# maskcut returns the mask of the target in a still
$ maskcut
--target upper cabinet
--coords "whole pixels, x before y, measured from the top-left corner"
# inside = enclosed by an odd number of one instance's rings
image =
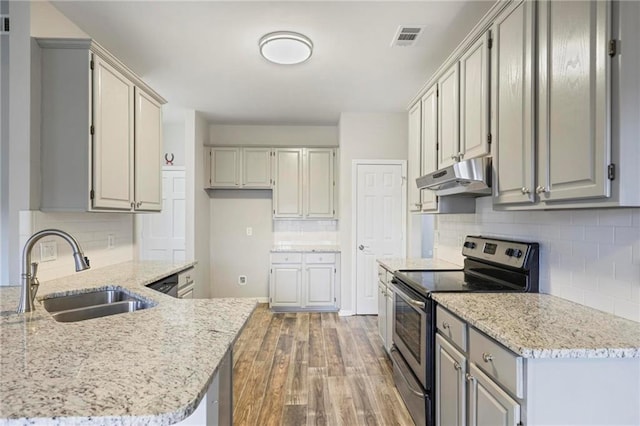
[[[275,178],[273,184],[274,191],[273,196],[274,218],[332,218],[336,217],[335,200],[335,149],[329,148],[279,148],[275,150],[274,161]]]
[[[421,198],[421,194],[415,183],[417,178],[421,176],[421,103],[417,102],[409,111],[408,144],[408,195],[409,211],[414,212],[420,212],[422,207]]]
[[[83,39],[37,39],[36,53],[42,68],[33,70],[40,75],[41,121],[41,209],[47,211],[160,211],[162,203],[161,178],[162,117],[161,106],[165,101],[125,66],[95,42]]]
[[[438,91],[438,139],[439,143],[438,152],[438,168],[442,168],[453,164],[459,160],[459,75],[458,71],[459,67],[459,63],[454,63],[439,79],[437,83]]]
[[[208,180],[209,182],[209,188],[234,188],[257,189],[270,189],[272,184],[271,165],[273,152],[272,148],[258,147],[210,147],[209,151],[210,163]]]

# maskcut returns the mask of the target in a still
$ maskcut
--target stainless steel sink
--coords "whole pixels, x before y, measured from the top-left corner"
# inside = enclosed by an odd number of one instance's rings
[[[43,305],[46,310],[51,313],[54,319],[59,322],[73,322],[145,309],[155,306],[155,305],[142,299],[135,295],[130,294],[122,290],[117,289],[115,290],[102,290],[86,293],[50,298],[42,300]]]

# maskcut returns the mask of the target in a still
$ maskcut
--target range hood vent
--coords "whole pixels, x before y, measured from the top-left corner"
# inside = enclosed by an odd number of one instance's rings
[[[425,188],[435,191],[436,195],[441,196],[446,196],[450,195],[475,197],[491,195],[491,157],[480,157],[461,161],[452,165],[423,176],[416,179],[417,187],[421,189]]]

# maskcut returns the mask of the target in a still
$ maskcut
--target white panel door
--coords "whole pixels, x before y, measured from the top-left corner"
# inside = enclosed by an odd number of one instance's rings
[[[421,176],[421,139],[422,129],[421,118],[422,112],[421,103],[417,102],[409,111],[408,136],[408,161],[407,172],[408,176],[407,187],[407,194],[409,209],[412,212],[420,212],[422,207],[420,190],[416,187],[416,179]]]
[[[438,157],[438,168],[442,168],[457,162],[459,150],[459,63],[455,62],[438,81],[438,138],[439,142]]]
[[[444,339],[441,335],[436,334],[436,385],[435,389],[436,401],[436,426],[466,426],[466,381],[465,377],[466,369],[466,361],[465,357]]]
[[[161,105],[149,95],[136,87],[135,92],[135,185],[134,197],[135,201],[135,210],[152,211],[160,211],[162,206],[161,169],[162,123],[162,116]]]
[[[493,28],[492,107],[493,165],[495,171],[493,183],[494,189],[493,203],[497,205],[534,202],[535,163],[534,126],[534,92],[533,88],[534,64],[534,18],[532,1],[521,1],[509,7],[495,19]]]
[[[305,279],[306,301],[305,306],[332,306],[335,304],[334,297],[335,277],[334,270],[335,266],[332,264],[326,264],[324,265],[309,265],[305,266]]]
[[[120,72],[96,55],[94,55],[93,86],[93,119],[94,131],[92,148],[93,164],[93,171],[92,175],[94,195],[92,202],[92,208],[126,210],[131,210],[134,197],[133,177],[134,163],[134,85]]]
[[[421,100],[422,108],[422,128],[421,151],[422,156],[421,165],[421,175],[431,173],[437,170],[438,142],[438,92],[437,85],[433,85],[426,93]],[[436,211],[438,208],[438,199],[434,191],[427,189],[421,189],[422,211]]]
[[[473,158],[483,156],[489,153],[489,144],[488,140],[489,128],[489,66],[490,62],[488,45],[490,35],[488,30],[464,53],[460,60],[460,148],[461,158]]]
[[[240,187],[240,161],[241,149],[229,147],[216,147],[211,149],[210,180],[210,186],[216,188],[229,188]]]
[[[610,1],[540,1],[538,5],[538,45],[539,99],[538,123],[539,159],[538,192],[541,201],[552,201],[606,197],[610,196],[610,182],[607,173],[611,153],[609,118],[610,108],[610,59],[607,48],[610,37]]]
[[[139,243],[141,260],[159,260],[171,262],[181,262],[185,260],[186,244],[185,240],[186,222],[186,196],[185,171],[183,167],[167,167],[162,172],[162,209],[161,213],[145,214],[139,214],[137,225],[141,230],[139,234],[140,241]]]
[[[303,167],[302,149],[298,148],[290,149],[275,149],[275,172],[273,200],[274,206],[274,217],[291,218],[301,218],[303,215],[302,189],[303,181],[302,171]]]
[[[305,170],[304,193],[305,202],[304,205],[304,215],[308,218],[333,218],[335,213],[333,204],[334,200],[334,150],[323,148],[309,148],[304,150],[305,159],[304,172]]]
[[[271,188],[271,168],[272,148],[242,148],[242,183],[243,187],[252,188]]]
[[[469,413],[470,419],[469,426],[516,426],[520,421],[520,405],[474,365],[472,362],[470,365],[471,382],[469,397]]]
[[[355,242],[356,256],[356,314],[376,314],[378,307],[377,269],[376,258],[388,256],[395,257],[402,256],[404,243],[403,226],[403,204],[402,166],[393,164],[357,164],[356,175],[357,179],[356,186],[356,238]]]

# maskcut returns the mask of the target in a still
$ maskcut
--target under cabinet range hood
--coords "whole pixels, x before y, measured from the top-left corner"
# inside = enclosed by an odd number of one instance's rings
[[[491,157],[482,157],[463,160],[445,168],[436,171],[423,176],[416,179],[418,189],[429,189],[435,191],[435,195],[442,196],[453,195],[475,197],[491,195]]]

